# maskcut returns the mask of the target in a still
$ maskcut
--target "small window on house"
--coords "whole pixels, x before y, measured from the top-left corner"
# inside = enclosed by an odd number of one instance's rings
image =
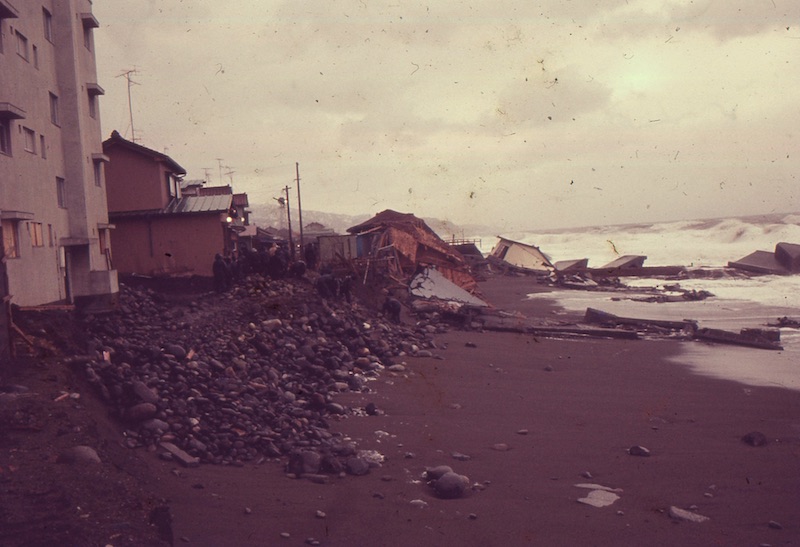
[[[48,224],[48,239],[49,247],[54,247],[54,232],[52,224]]]
[[[61,177],[56,177],[57,203],[60,208],[67,208],[67,204],[66,183],[65,179]]]
[[[15,31],[16,39],[16,48],[17,54],[21,57],[26,61],[29,62],[29,47],[28,40],[23,34],[18,31]]]
[[[28,152],[36,154],[36,133],[32,129],[25,127],[21,127],[24,135],[24,149]]]
[[[58,97],[54,94],[50,92],[49,96],[50,112],[51,122],[55,125],[59,126],[59,101]]]
[[[33,63],[35,68],[38,69],[39,67],[39,60],[38,47],[35,45],[32,46],[33,59]]]
[[[19,258],[19,249],[17,227],[19,222],[12,220],[1,220],[0,225],[2,227],[4,258]]]
[[[27,222],[28,230],[32,247],[44,247],[43,230],[42,231],[43,226],[42,223],[38,222]]]
[[[44,36],[49,42],[53,43],[52,22],[52,15],[47,9],[43,8],[43,26]]]
[[[11,124],[10,120],[7,118],[0,118],[0,153],[10,156],[12,152],[11,143],[11,132],[10,128]]]
[[[46,144],[45,137],[44,135],[40,135],[40,149],[41,157],[45,160],[47,156],[46,149]]]

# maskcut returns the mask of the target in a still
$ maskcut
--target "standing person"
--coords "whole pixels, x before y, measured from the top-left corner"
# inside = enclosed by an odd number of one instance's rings
[[[228,269],[221,254],[217,253],[214,258],[214,261],[212,267],[214,290],[219,293],[224,292],[227,288]]]
[[[345,275],[339,283],[339,295],[345,298],[345,299],[348,304],[352,303],[352,292],[351,294],[353,277],[352,275]]]
[[[310,243],[306,244],[304,254],[305,252],[305,261],[308,269],[312,270],[316,270],[318,258],[316,248],[314,243]]]
[[[234,265],[231,256],[224,257],[224,262],[226,269],[226,290],[232,288],[234,280]]]

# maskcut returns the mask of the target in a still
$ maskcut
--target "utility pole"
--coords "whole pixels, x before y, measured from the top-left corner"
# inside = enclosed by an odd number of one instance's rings
[[[136,82],[132,80],[132,75],[138,72],[135,67],[132,69],[124,71],[116,77],[124,77],[127,81],[127,93],[129,109],[129,115],[131,130],[131,141],[136,143],[135,133],[132,110],[132,106],[131,87],[134,85],[141,85]]]
[[[295,255],[295,252],[293,240],[291,220],[290,207],[289,193],[290,187],[285,186],[284,190],[285,192],[286,200],[287,216],[289,237],[290,253],[291,258],[294,259]]]
[[[304,237],[302,216],[301,197],[300,183],[299,168],[299,162],[296,162],[296,178],[297,188],[298,208],[298,212],[300,227],[300,244],[301,254],[304,250]]]

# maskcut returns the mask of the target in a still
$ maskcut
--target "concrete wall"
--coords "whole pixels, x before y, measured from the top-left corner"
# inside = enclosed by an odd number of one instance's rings
[[[10,119],[11,154],[0,154],[0,217],[12,225],[18,236],[18,256],[7,258],[9,290],[15,304],[36,305],[65,300],[69,295],[65,282],[66,274],[70,275],[73,293],[91,295],[98,287],[90,279],[96,271],[108,281],[103,290],[118,291],[100,245],[100,237],[108,222],[102,167],[99,181],[95,181],[95,166],[101,152],[99,108],[90,113],[90,96],[98,92],[92,27],[91,0],[45,0],[37,2],[13,2],[17,16],[0,19],[3,46],[0,55],[0,103],[10,103],[21,113],[21,119]],[[63,246],[81,246],[84,259],[73,262],[75,270],[69,272],[61,258]],[[58,203],[56,177],[65,180],[65,202]],[[29,234],[40,224],[44,245],[39,245]],[[43,8],[51,15],[51,36],[46,36]],[[19,40],[27,45],[27,58],[17,53]],[[56,98],[57,118],[51,116],[51,98]],[[32,146],[27,145],[26,133],[34,135]],[[85,35],[89,37],[87,48],[84,42]]]

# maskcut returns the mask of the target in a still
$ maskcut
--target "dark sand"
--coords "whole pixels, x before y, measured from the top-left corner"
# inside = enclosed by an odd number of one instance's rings
[[[518,334],[453,332],[437,337],[440,358],[408,358],[406,373],[384,373],[369,393],[343,395],[338,401],[358,408],[373,401],[386,415],[347,418],[332,425],[358,441],[360,448],[378,450],[387,460],[365,477],[331,478],[329,485],[286,478],[277,463],[231,468],[210,466],[177,470],[154,459],[152,472],[159,474],[173,510],[175,543],[199,546],[304,545],[308,537],[335,546],[424,545],[784,545],[800,543],[800,393],[776,388],[751,387],[692,375],[686,367],[663,359],[680,353],[680,341],[554,340]],[[503,277],[482,284],[484,295],[498,307],[518,310],[532,317],[552,317],[553,306],[540,300],[523,302],[524,294],[538,288],[529,279]],[[446,464],[486,487],[458,500],[438,500],[420,478],[426,467]],[[599,509],[576,502],[589,491],[573,486],[578,483],[595,483],[623,490],[613,505]],[[703,523],[675,522],[666,513],[672,505],[695,509],[711,519]],[[765,433],[771,443],[758,449],[742,442],[741,437],[752,430]],[[651,458],[631,456],[626,450],[634,444],[649,448]],[[409,503],[417,498],[429,504],[420,510]],[[453,452],[471,456],[467,462],[452,458]],[[492,449],[498,443],[508,444],[509,451]]]

